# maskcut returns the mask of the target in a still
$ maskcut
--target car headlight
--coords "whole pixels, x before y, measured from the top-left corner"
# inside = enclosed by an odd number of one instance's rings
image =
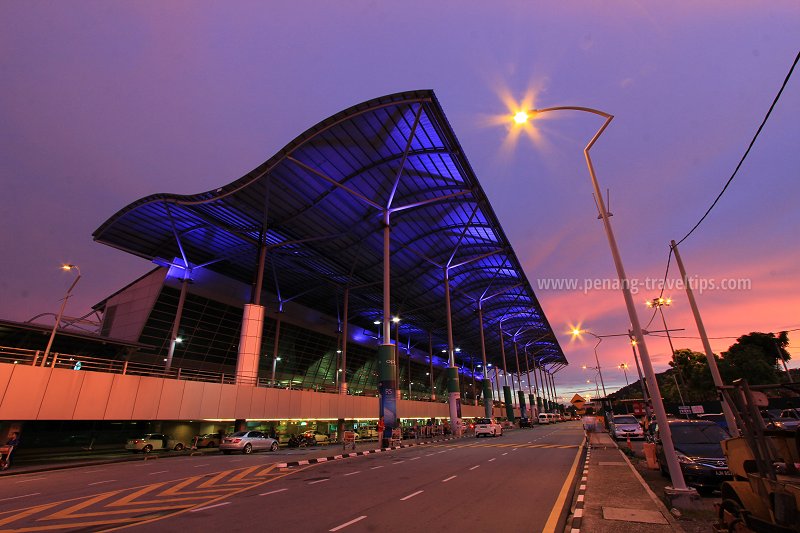
[[[679,462],[679,463],[688,464],[694,464],[694,460],[691,458],[681,453],[676,451],[676,455]]]

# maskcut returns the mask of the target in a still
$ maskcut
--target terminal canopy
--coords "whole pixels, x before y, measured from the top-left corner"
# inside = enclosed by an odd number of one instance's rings
[[[515,339],[522,359],[523,353],[543,364],[567,362],[528,280],[432,90],[396,93],[368,101],[340,112],[305,131],[274,156],[238,180],[211,191],[193,195],[155,194],[141,199],[120,210],[93,233],[95,240],[161,264],[179,256],[194,268],[206,268],[248,284],[255,282],[262,246],[266,254],[264,288],[284,301],[293,301],[332,316],[342,316],[343,292],[349,286],[349,323],[376,333],[375,320],[382,320],[384,223],[388,220],[391,231],[391,310],[400,320],[400,340],[427,353],[430,333],[435,353],[447,349],[444,273],[449,277],[454,338],[459,363],[480,362],[481,350],[477,307],[482,307],[488,361],[501,365],[499,341],[501,323],[507,350]],[[511,351],[508,371],[516,370]]]

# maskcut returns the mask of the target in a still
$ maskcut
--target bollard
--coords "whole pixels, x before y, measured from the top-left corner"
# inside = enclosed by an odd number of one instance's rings
[[[654,470],[658,470],[659,468],[658,462],[656,454],[656,445],[653,443],[643,443],[643,449],[646,460],[647,466],[650,469]]]

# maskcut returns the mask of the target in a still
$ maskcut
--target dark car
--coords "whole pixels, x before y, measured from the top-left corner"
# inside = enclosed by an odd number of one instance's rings
[[[686,484],[695,488],[702,494],[709,494],[713,491],[718,489],[723,481],[731,480],[732,476],[721,446],[721,441],[730,438],[727,432],[714,422],[703,420],[681,420],[676,419],[668,421],[673,443]],[[658,423],[653,423],[649,430],[650,438],[656,442],[656,451],[661,470],[664,475],[669,476],[663,445],[659,437]]]
[[[531,420],[527,417],[521,417],[519,418],[518,419],[518,423],[520,428],[527,427],[529,428],[532,427]]]

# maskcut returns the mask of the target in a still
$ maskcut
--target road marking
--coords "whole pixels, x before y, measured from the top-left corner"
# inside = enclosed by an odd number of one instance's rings
[[[517,451],[518,448],[514,448],[510,451],[514,452],[512,451]]]
[[[479,468],[480,465],[476,465],[470,468],[469,469],[470,471],[475,469]]]
[[[101,481],[88,484],[88,486],[90,486],[107,483],[114,482],[117,480],[103,480],[105,481]]]
[[[25,495],[12,497],[11,497],[0,499],[0,501],[14,500],[15,499],[24,498],[32,496],[38,495],[41,493],[33,493]]]
[[[193,467],[195,468],[204,467],[202,466],[207,466],[210,464],[202,464],[198,465],[194,465]]]
[[[497,460],[496,459],[496,458],[492,458],[487,461],[490,462]]]
[[[420,494],[425,491],[424,490],[420,490],[418,491],[413,493],[400,499],[402,501],[404,501],[414,497],[415,496]]]
[[[408,460],[411,461],[416,460],[422,458],[418,456],[419,457],[415,457]]]
[[[330,479],[328,478],[325,479],[317,480],[309,482],[308,481],[309,486],[311,484],[315,484],[328,481]]]
[[[585,495],[581,494],[577,496],[577,501],[580,502],[584,501],[584,496]]]
[[[357,474],[361,472],[362,471],[355,471],[353,472],[349,472],[351,473],[344,474],[344,476],[348,476]]]
[[[220,503],[195,509],[190,510],[189,512],[197,512],[213,508],[230,504],[230,502],[222,502],[224,503]]]
[[[282,492],[289,490],[286,488],[281,488],[283,489],[278,489],[264,493],[259,494],[259,496],[264,496]]]
[[[47,479],[44,477],[39,477],[37,478],[33,478],[24,480],[16,481],[16,483],[24,483],[32,481]]]
[[[402,460],[399,460],[401,461],[396,461],[392,463],[394,464],[400,464],[406,461]]]
[[[503,456],[507,455],[508,452],[505,452],[500,455],[504,455]]]
[[[446,482],[451,480],[457,477],[458,476],[454,475],[452,476],[442,480],[442,482]]]
[[[429,453],[431,454],[427,454],[426,457],[429,457],[435,455],[435,453]]]
[[[383,468],[383,465],[379,465],[381,466],[376,466],[370,468],[372,469],[376,469]]]
[[[572,465],[567,476],[555,503],[551,510],[549,517],[542,531],[544,533],[555,533],[559,517],[564,506],[567,496],[569,492],[569,488],[575,475],[583,449],[583,442],[579,447]]]
[[[168,471],[164,470],[166,471],[158,471],[147,474],[149,475],[154,475],[162,473],[167,473]]]
[[[366,518],[367,517],[366,515],[362,515],[362,516],[340,525],[329,530],[329,532],[335,532],[340,530],[346,527],[362,520]]]
[[[93,473],[101,472],[105,471],[105,469],[102,469],[98,470],[83,471],[80,473],[86,473],[84,474]]]

